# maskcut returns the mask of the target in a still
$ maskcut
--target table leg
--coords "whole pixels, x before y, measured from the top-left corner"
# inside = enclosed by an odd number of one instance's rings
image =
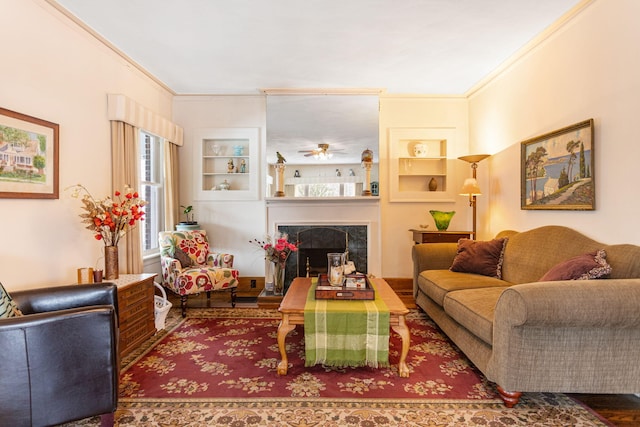
[[[402,348],[398,368],[399,373],[400,377],[409,377],[409,369],[406,363],[406,359],[410,345],[410,335],[409,330],[406,324],[404,315],[398,316],[398,324],[391,327],[401,337],[402,343]]]
[[[278,328],[277,336],[277,340],[279,349],[281,356],[281,360],[277,367],[277,375],[286,375],[288,368],[288,360],[286,352],[286,347],[285,340],[288,333],[295,329],[295,325],[291,325],[289,322],[289,318],[288,314],[284,314]]]

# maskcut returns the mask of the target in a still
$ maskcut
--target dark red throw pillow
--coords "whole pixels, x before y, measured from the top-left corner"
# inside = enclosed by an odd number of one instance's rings
[[[606,260],[606,252],[603,250],[597,250],[571,258],[558,264],[553,267],[538,280],[541,281],[578,280],[583,280],[596,279],[607,275],[611,273],[611,267]]]
[[[468,239],[459,239],[458,244],[457,253],[450,268],[451,271],[460,272],[473,273],[502,279],[502,267],[504,252],[508,239],[507,237],[490,240],[492,241],[476,241]]]

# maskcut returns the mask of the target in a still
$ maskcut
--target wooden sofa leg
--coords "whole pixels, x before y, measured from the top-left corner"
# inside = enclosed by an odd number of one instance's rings
[[[235,308],[236,302],[236,288],[233,288],[230,290],[231,294],[231,304],[232,308]]]
[[[507,408],[512,408],[518,403],[521,396],[523,392],[510,392],[505,390],[500,386],[496,386],[502,400]]]
[[[100,423],[100,427],[113,427],[115,422],[114,417],[114,413],[106,413],[108,414],[103,414],[99,417],[101,418]]]
[[[186,317],[186,309],[187,295],[183,295],[180,297],[181,307],[181,313],[183,318]]]

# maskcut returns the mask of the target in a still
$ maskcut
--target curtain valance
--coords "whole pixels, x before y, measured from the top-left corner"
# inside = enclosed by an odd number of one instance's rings
[[[155,135],[162,137],[176,145],[183,146],[183,128],[175,124],[169,120],[155,113],[122,94],[108,94],[108,112],[109,120],[114,121],[121,121],[145,130]]]

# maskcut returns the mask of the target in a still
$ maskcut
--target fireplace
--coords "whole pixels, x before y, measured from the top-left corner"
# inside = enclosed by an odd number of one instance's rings
[[[367,273],[367,225],[325,225],[319,224],[317,225],[278,225],[278,231],[289,235],[289,241],[297,243],[299,249],[289,257],[285,272],[285,291],[295,277],[316,277],[319,273],[327,273],[327,253],[334,252],[347,252],[347,260],[353,262],[358,272]]]

